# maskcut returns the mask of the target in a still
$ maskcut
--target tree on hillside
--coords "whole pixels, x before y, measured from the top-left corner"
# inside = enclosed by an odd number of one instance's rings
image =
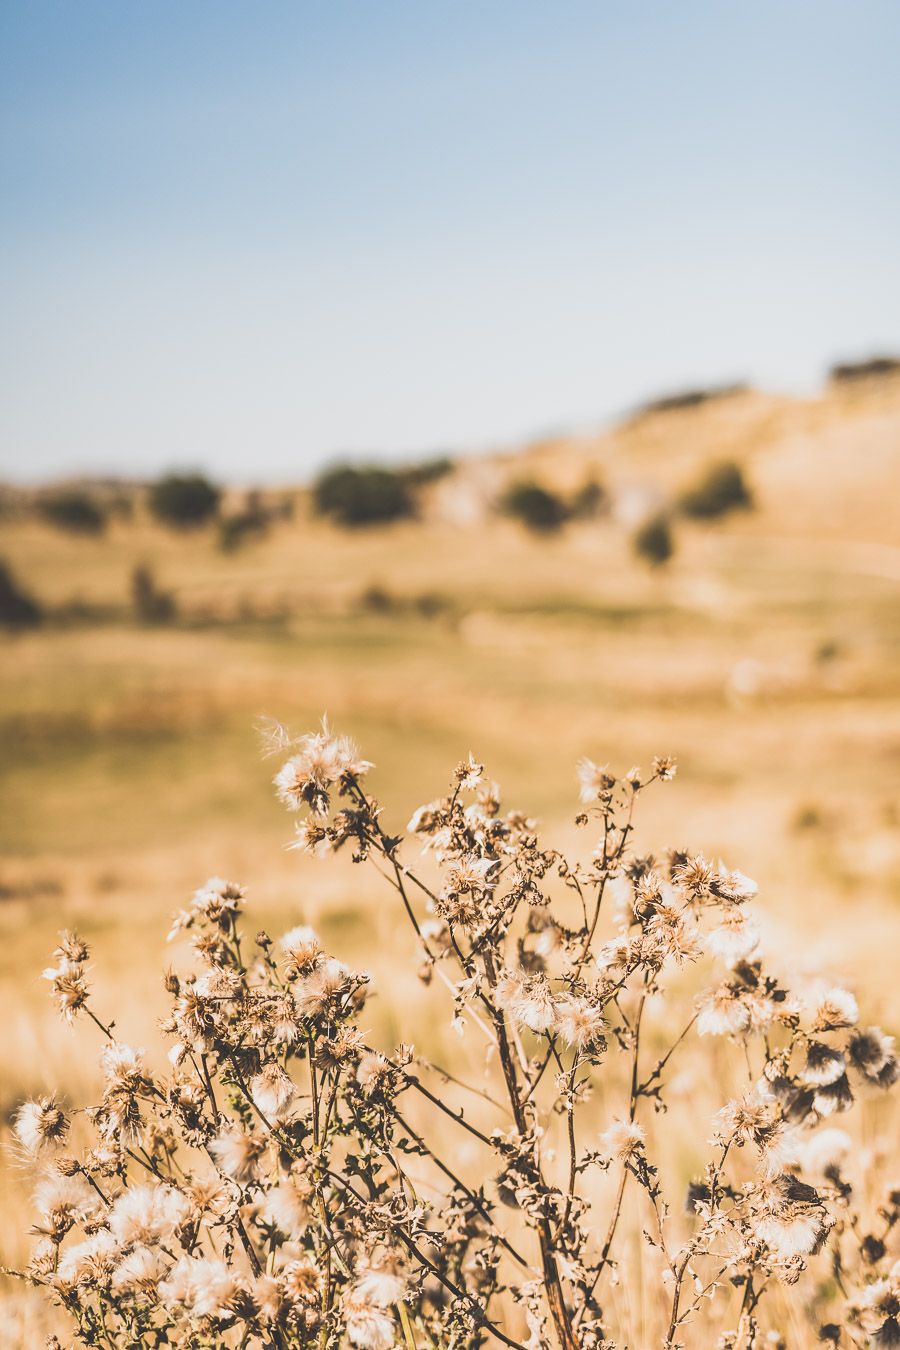
[[[415,512],[415,501],[404,473],[374,466],[337,465],[323,471],[313,485],[313,505],[317,514],[328,517],[341,525],[353,527],[384,523],[413,516]]]
[[[106,513],[92,495],[82,490],[53,491],[39,499],[37,509],[46,521],[60,529],[75,533],[95,535],[102,533],[107,523]]]
[[[219,506],[220,490],[201,474],[168,474],[151,487],[148,503],[151,512],[161,523],[178,528],[191,528],[203,525],[216,516]]]
[[[649,518],[638,528],[633,536],[632,543],[636,555],[652,567],[664,566],[674,554],[674,541],[670,523],[666,515],[659,513]]]
[[[732,460],[722,460],[707,466],[694,483],[682,491],[678,499],[678,508],[682,515],[697,519],[713,519],[737,510],[747,510],[753,505],[753,497],[740,466]]]
[[[503,513],[519,521],[531,530],[541,533],[551,533],[561,528],[569,514],[565,502],[555,493],[532,480],[523,479],[510,484],[500,499],[499,506]]]

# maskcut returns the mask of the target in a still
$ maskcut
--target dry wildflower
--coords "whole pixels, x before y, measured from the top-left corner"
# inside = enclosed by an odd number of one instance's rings
[[[833,1113],[849,1110],[853,1103],[853,1094],[846,1073],[842,1074],[831,1082],[817,1087],[813,1097],[813,1105],[816,1111],[822,1116],[827,1116]]]
[[[603,1156],[610,1159],[627,1160],[643,1148],[646,1140],[646,1133],[642,1126],[631,1120],[615,1119],[600,1136],[600,1146]]]
[[[761,1148],[768,1143],[779,1124],[780,1116],[777,1100],[764,1086],[758,1085],[740,1099],[728,1102],[716,1116],[716,1129],[713,1137],[716,1142],[724,1143],[733,1140],[741,1144],[750,1142]]]
[[[259,1159],[264,1149],[265,1141],[259,1136],[236,1129],[232,1129],[224,1132],[213,1139],[209,1147],[215,1160],[226,1175],[241,1184],[248,1182],[254,1177]]]
[[[785,1261],[808,1255],[817,1249],[825,1239],[833,1223],[827,1214],[818,1191],[787,1173],[770,1183],[763,1194],[764,1206],[754,1225],[755,1234],[769,1246],[778,1258]]]
[[[68,1246],[57,1267],[56,1274],[58,1284],[64,1289],[71,1289],[79,1284],[103,1286],[114,1278],[119,1254],[118,1245],[114,1234],[102,1229],[90,1237]]]
[[[322,951],[321,945],[315,931],[309,926],[301,925],[290,930],[279,939],[279,946],[288,959],[288,970],[290,975],[298,975],[308,971],[314,966]]]
[[[223,1218],[231,1202],[227,1186],[216,1176],[211,1174],[205,1177],[193,1178],[185,1181],[183,1191],[190,1203],[190,1216],[193,1223],[205,1217]]]
[[[279,1320],[284,1312],[286,1304],[282,1289],[276,1277],[264,1274],[257,1277],[252,1283],[250,1290],[253,1302],[263,1322],[271,1323]]]
[[[277,1229],[288,1238],[297,1237],[309,1224],[313,1213],[314,1187],[306,1178],[301,1175],[284,1178],[266,1192],[257,1210],[260,1221]]]
[[[496,865],[496,859],[482,858],[472,854],[468,854],[458,860],[448,868],[446,886],[447,894],[478,893],[490,888],[494,883],[488,878]]]
[[[470,750],[467,760],[458,765],[454,776],[461,791],[474,791],[480,786],[484,771],[484,766],[476,761],[474,756]]]
[[[443,821],[446,804],[443,800],[435,800],[416,809],[407,824],[406,828],[409,833],[417,833],[430,834],[440,827]]]
[[[759,1219],[755,1227],[756,1234],[783,1260],[809,1254],[820,1244],[827,1232],[817,1212],[809,1210],[791,1214],[769,1213]]]
[[[158,1285],[167,1276],[172,1264],[171,1257],[156,1247],[136,1247],[119,1261],[112,1274],[112,1288],[114,1293],[136,1295],[148,1298],[155,1296]]]
[[[895,1267],[888,1277],[877,1279],[867,1286],[851,1304],[853,1319],[870,1338],[870,1344],[881,1347],[900,1345],[900,1271]]]
[[[757,883],[740,871],[728,869],[720,860],[717,874],[711,886],[712,893],[717,899],[722,900],[735,904],[741,904],[756,896],[759,888]]]
[[[68,1121],[55,1099],[51,1096],[24,1103],[16,1113],[13,1123],[14,1133],[20,1145],[30,1154],[34,1155],[43,1149],[51,1148],[62,1143],[68,1131]]]
[[[361,1031],[357,1028],[345,1025],[339,1029],[333,1038],[325,1038],[319,1044],[316,1061],[321,1068],[339,1070],[359,1059],[365,1045],[365,1039]]]
[[[508,1012],[513,1019],[523,1027],[537,1034],[544,1033],[554,1027],[557,1017],[557,1008],[549,985],[541,977],[529,976],[519,971],[508,975],[500,980],[497,986],[496,998],[498,1006]]]
[[[656,756],[652,762],[652,767],[654,775],[662,781],[671,781],[675,777],[677,770],[677,762],[673,756],[666,755],[664,756]]]
[[[577,765],[577,772],[580,800],[586,804],[594,803],[610,793],[615,786],[616,780],[609,772],[607,766],[599,766],[587,758],[582,758]]]
[[[811,1041],[807,1048],[806,1062],[802,1073],[803,1081],[816,1086],[831,1085],[845,1075],[846,1063],[843,1053],[834,1046],[818,1041]]]
[[[331,789],[336,785],[361,778],[373,765],[360,758],[357,748],[349,738],[342,736],[333,736],[323,720],[322,731],[301,737],[298,743],[299,752],[284,764],[274,779],[277,795],[291,810],[300,810],[305,804],[315,815],[322,816],[328,809]]]
[[[356,1079],[361,1089],[366,1096],[373,1096],[383,1092],[392,1080],[394,1069],[385,1056],[379,1052],[369,1051],[361,1056],[356,1073]]]
[[[323,857],[350,843],[356,863],[372,863],[395,889],[412,972],[419,966],[432,1016],[462,1036],[460,1057],[437,1065],[405,1043],[390,1051],[360,1024],[369,980],[328,952],[308,925],[295,926],[276,944],[262,931],[252,957],[241,956],[242,886],[214,877],[199,888],[172,928],[191,931],[191,971],[166,977],[168,1077],[155,1079],[141,1051],[116,1040],[90,1004],[84,942],[65,935],[46,974],[65,1019],[87,1008],[104,1036],[101,1099],[83,1110],[72,1153],[50,1168],[51,1146],[66,1137],[66,1117],[51,1096],[25,1103],[13,1121],[19,1148],[45,1170],[34,1195],[34,1249],[24,1275],[61,1301],[79,1346],[280,1346],[284,1350],[395,1350],[400,1345],[510,1345],[522,1350],[614,1350],[627,1344],[780,1346],[778,1283],[809,1282],[791,1317],[834,1345],[844,1333],[884,1346],[900,1338],[900,1273],[888,1264],[900,1211],[900,1188],[867,1198],[883,1145],[868,1124],[865,1151],[827,1118],[852,1107],[854,1086],[890,1088],[899,1075],[893,1040],[877,1028],[860,1029],[854,996],[824,984],[803,998],[790,984],[791,959],[764,962],[749,905],[758,888],[741,872],[683,849],[656,858],[634,851],[632,811],[644,788],[675,773],[669,757],[619,778],[588,760],[580,764],[581,824],[594,834],[576,859],[546,845],[530,814],[510,808],[473,755],[455,771],[447,794],[418,809],[407,827],[429,851],[428,876],[420,876],[359,782],[368,767],[351,743],[325,727],[306,738],[276,732],[277,747],[292,752],[276,781],[279,796],[300,815],[294,845]],[[704,1149],[696,1123],[713,1118],[713,1139],[688,1196],[687,1217],[669,1193],[676,1159]],[[640,1332],[628,1324],[632,1282],[659,1295],[642,1307]],[[723,1332],[728,1284],[743,1290],[740,1326]],[[587,1103],[594,1097],[608,1123],[599,1136]]]
[[[859,1012],[855,998],[847,991],[838,987],[833,987],[822,995],[817,1002],[814,1011],[813,1030],[817,1032],[829,1032],[854,1026],[858,1022]]]
[[[605,1049],[606,1041],[603,1034],[605,1023],[601,1008],[586,997],[575,995],[565,995],[558,999],[555,1006],[556,1030],[566,1045],[581,1053],[589,1049],[600,1050]]]
[[[68,1175],[51,1174],[39,1183],[34,1194],[34,1206],[38,1219],[33,1231],[59,1242],[72,1226],[90,1220],[100,1211],[100,1198],[81,1174]]]
[[[595,964],[601,972],[611,977],[624,974],[640,960],[640,943],[632,940],[627,934],[623,933],[599,947],[595,954]]]
[[[89,960],[89,947],[76,933],[64,932],[60,934],[59,944],[52,954],[58,962],[66,961],[73,965],[83,965]]]
[[[268,1003],[268,1035],[273,1045],[280,1049],[292,1046],[297,1040],[301,1032],[296,1004],[290,993],[279,993]]]
[[[296,1089],[290,1077],[278,1063],[273,1061],[265,1065],[260,1072],[251,1080],[250,1089],[252,1098],[264,1115],[273,1120],[279,1119],[290,1105],[296,1095]]]
[[[85,1006],[89,995],[89,988],[82,963],[71,960],[67,955],[60,955],[56,966],[46,968],[43,972],[43,978],[51,982],[52,992],[59,1011],[66,1021],[71,1022],[79,1011]]]
[[[321,1274],[312,1262],[306,1259],[291,1259],[283,1266],[279,1275],[279,1282],[286,1298],[293,1304],[315,1304],[319,1299],[321,1284]]]
[[[703,1000],[698,1011],[697,1030],[700,1035],[737,1036],[747,1031],[752,1023],[749,1009],[741,991],[729,983],[724,983],[708,993]]]
[[[712,888],[716,878],[716,873],[712,864],[702,854],[682,859],[673,870],[673,880],[685,892],[689,899],[700,902],[709,901],[712,897]]]
[[[350,987],[348,967],[334,958],[327,958],[310,973],[297,983],[294,993],[295,1004],[299,1015],[309,1018],[317,1017],[336,1010],[337,1005]]]
[[[241,901],[245,894],[245,889],[237,884],[219,877],[212,877],[204,885],[195,892],[192,902],[192,909],[222,927],[230,921],[230,917],[239,913]]]
[[[834,1128],[825,1128],[806,1138],[799,1150],[799,1162],[801,1170],[812,1176],[823,1178],[838,1172],[851,1154],[853,1147],[852,1139],[846,1131]]]
[[[343,1311],[347,1335],[350,1344],[360,1350],[391,1350],[395,1345],[398,1328],[396,1321],[390,1313],[370,1299],[351,1290],[343,1301]]]
[[[311,818],[307,818],[295,823],[294,832],[294,838],[286,846],[288,850],[306,853],[312,853],[326,850],[329,844],[329,835],[318,820]]]
[[[223,1319],[228,1316],[241,1289],[241,1283],[234,1272],[221,1259],[181,1257],[159,1289],[160,1300],[167,1307],[181,1307],[193,1318]]]
[[[725,911],[721,924],[709,932],[706,940],[707,948],[714,954],[724,961],[726,965],[732,966],[752,956],[759,946],[760,937],[758,924],[741,909]]]
[[[877,1026],[854,1032],[847,1043],[847,1056],[852,1067],[872,1082],[881,1083],[887,1069],[889,1081],[883,1085],[890,1086],[897,1075],[891,1076],[890,1069],[896,1062],[894,1051],[894,1038],[886,1035]]]
[[[191,1207],[187,1197],[173,1187],[162,1183],[130,1187],[115,1200],[110,1211],[109,1220],[110,1230],[122,1249],[138,1244],[148,1246],[168,1241],[188,1219]]]
[[[357,1264],[353,1287],[353,1296],[383,1308],[387,1308],[403,1301],[407,1294],[408,1282],[401,1259],[394,1253],[379,1250],[371,1256],[363,1257]]]
[[[774,1123],[758,1142],[759,1154],[759,1170],[766,1179],[770,1180],[789,1170],[802,1170],[801,1161],[803,1146],[803,1135],[799,1127],[788,1124],[781,1120]]]

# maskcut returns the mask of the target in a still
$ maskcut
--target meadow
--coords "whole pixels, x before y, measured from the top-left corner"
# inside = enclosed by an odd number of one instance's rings
[[[400,919],[371,878],[342,855],[327,865],[285,850],[290,827],[272,799],[273,762],[261,756],[257,724],[266,715],[307,731],[325,715],[375,763],[369,783],[401,832],[413,808],[444,791],[449,769],[472,750],[503,787],[506,801],[540,817],[546,837],[564,847],[575,846],[576,762],[583,754],[622,773],[663,753],[678,757],[677,782],[642,806],[639,837],[646,850],[682,843],[752,875],[760,884],[768,948],[790,944],[802,961],[865,993],[866,1016],[897,1029],[895,966],[900,932],[900,574],[900,380],[884,378],[801,402],[747,391],[694,408],[651,413],[594,436],[554,438],[509,454],[470,458],[429,491],[421,519],[370,530],[345,530],[312,518],[301,490],[292,517],[225,554],[210,531],[168,532],[138,511],[95,539],[72,536],[29,518],[0,521],[0,555],[56,618],[1,640],[0,985],[7,1023],[0,1047],[2,1115],[48,1084],[79,1100],[97,1089],[95,1061],[77,1051],[82,1033],[58,1025],[39,976],[60,927],[77,928],[94,948],[96,1003],[118,1010],[120,1035],[149,1047],[162,1006],[167,919],[210,874],[247,885],[254,919],[275,933],[300,922],[314,923],[331,950],[371,971],[376,992],[366,1025],[394,1043],[422,997],[413,972],[395,959]],[[649,569],[628,546],[636,509],[667,497],[712,458],[739,461],[753,490],[755,508],[718,522],[677,522],[675,556],[665,568]],[[491,513],[486,505],[510,477],[527,475],[569,490],[594,473],[610,491],[614,509],[543,538]],[[140,624],[130,607],[129,580],[140,563],[177,599],[177,617],[163,625]],[[4,1224],[2,1262],[17,1264],[28,1246],[22,1221]],[[446,1027],[424,1023],[420,1041],[434,1057],[454,1053]],[[22,1189],[18,1169],[7,1159],[5,1192]],[[10,1295],[19,1336],[26,1313]]]

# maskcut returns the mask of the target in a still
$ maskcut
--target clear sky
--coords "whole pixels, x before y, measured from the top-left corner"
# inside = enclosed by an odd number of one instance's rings
[[[400,456],[500,443],[564,426],[593,424],[643,396],[696,383],[745,378],[776,388],[810,388],[831,359],[900,349],[900,2],[893,0],[146,0],[5,0],[0,5],[0,473],[26,479],[78,471],[148,472],[190,464],[239,480],[293,478],[339,453]]]

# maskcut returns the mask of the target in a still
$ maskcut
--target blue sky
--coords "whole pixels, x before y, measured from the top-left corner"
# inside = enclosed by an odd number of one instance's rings
[[[292,479],[340,453],[393,457],[501,443],[556,428],[594,424],[643,396],[693,383],[745,378],[786,390],[813,388],[831,359],[900,348],[900,5],[894,0],[646,0],[291,0],[105,0],[4,0],[0,8],[0,472],[22,480],[84,470],[141,474],[191,464],[234,479]]]

